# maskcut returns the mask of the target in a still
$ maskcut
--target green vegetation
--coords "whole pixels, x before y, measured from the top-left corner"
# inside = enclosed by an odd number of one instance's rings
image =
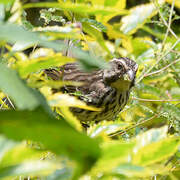
[[[0,0],[0,120],[0,179],[34,179],[58,180],[77,179],[84,180],[88,179],[97,180],[115,179],[132,180],[176,180],[180,179],[180,64],[180,0],[154,0],[150,1],[116,0],[64,0],[39,2],[14,0]],[[130,99],[124,110],[120,113],[116,121],[94,124],[88,129],[87,133],[83,132],[81,125],[77,119],[69,112],[68,107],[73,106],[94,110],[99,110],[93,107],[89,107],[84,103],[66,94],[53,93],[52,89],[60,87],[67,83],[75,83],[71,82],[52,81],[42,72],[46,68],[56,68],[68,62],[78,61],[83,69],[89,71],[94,69],[107,67],[106,62],[114,57],[128,57],[136,61],[139,66],[137,74],[136,85],[132,91]]]

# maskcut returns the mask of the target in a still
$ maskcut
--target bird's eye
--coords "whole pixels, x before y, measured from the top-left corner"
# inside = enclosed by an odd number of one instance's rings
[[[122,69],[122,65],[120,64],[118,64],[118,69]]]

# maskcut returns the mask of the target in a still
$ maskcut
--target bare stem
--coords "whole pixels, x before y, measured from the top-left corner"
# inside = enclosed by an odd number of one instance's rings
[[[146,73],[145,73],[138,79],[136,83],[138,83],[148,74],[149,74],[152,69],[165,57],[170,53],[168,52],[171,52],[180,41],[180,39],[178,39],[168,51],[158,59],[156,63],[147,70]]]
[[[122,130],[116,132],[108,135],[109,137],[113,137],[119,135],[123,135],[127,133],[127,131],[132,130],[130,129],[136,128],[136,127],[145,123],[159,116],[161,114],[155,114],[155,115],[145,120],[130,127],[122,131]]]
[[[170,15],[169,18],[169,22],[167,23],[159,9],[159,7],[157,7],[157,9],[160,16],[163,22],[167,28],[166,34],[164,40],[163,39],[163,44],[164,44],[168,35],[168,32],[172,32],[171,33],[177,40],[173,45],[165,54],[158,58],[156,63],[147,70],[146,73],[142,74],[142,76],[140,76],[140,77],[137,81],[138,84],[143,78],[147,76],[147,74],[150,74],[150,71],[165,57],[170,53],[168,52],[171,52],[180,41],[180,40],[177,36],[172,30],[170,27],[172,19],[172,15],[174,7],[174,3],[175,1],[173,0],[171,7]],[[155,5],[157,6],[157,4]]]
[[[180,59],[178,59],[174,61],[161,69],[157,71],[152,72],[148,74],[145,74],[144,77],[150,76],[161,72],[167,69],[172,65],[175,64],[180,61]]]
[[[171,99],[165,99],[161,100],[160,98],[160,100],[148,99],[138,98],[134,97],[131,99],[135,100],[149,102],[172,102],[170,101],[176,102],[180,102],[180,99],[175,99],[169,100]]]
[[[173,1],[171,7],[170,13],[169,17],[168,24],[165,36],[162,44],[162,49],[164,47],[166,40],[171,29],[172,17],[174,6],[174,2],[175,4],[174,0]],[[158,8],[159,13],[161,13],[159,10]],[[163,19],[163,15],[161,18]],[[166,22],[165,20],[163,21]],[[166,23],[166,24],[167,24],[168,23]]]
[[[160,8],[156,8],[158,9],[158,14],[159,12],[160,17],[162,20],[164,24],[169,30],[170,33],[178,40],[179,39],[177,35],[175,34],[166,21],[163,16],[159,9]],[[171,8],[171,10],[170,15],[173,11],[174,5],[174,0],[173,0]],[[170,24],[170,21],[169,22]]]

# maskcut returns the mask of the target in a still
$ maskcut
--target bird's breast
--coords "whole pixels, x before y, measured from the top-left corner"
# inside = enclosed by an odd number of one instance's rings
[[[129,91],[119,91],[116,89],[114,89],[105,96],[103,98],[101,102],[101,105],[95,106],[102,109],[102,111],[93,111],[77,108],[71,108],[72,113],[82,122],[88,123],[89,122],[93,121],[97,122],[105,120],[109,121],[114,119],[118,114],[124,107],[126,104],[129,97]],[[89,105],[91,105],[90,103]]]

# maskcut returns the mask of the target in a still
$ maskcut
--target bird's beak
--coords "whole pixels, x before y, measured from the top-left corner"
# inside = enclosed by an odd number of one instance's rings
[[[132,82],[130,81],[133,81],[135,75],[133,71],[132,70],[128,70],[124,76],[123,75],[124,79],[124,80]]]
[[[135,75],[133,71],[131,70],[130,69],[127,73],[128,76],[130,81],[133,81]]]
[[[136,64],[135,68],[134,66],[134,72],[132,69],[128,70],[126,74],[127,74],[127,78],[129,78],[126,80],[130,81],[133,81],[136,75],[136,73],[138,69],[138,65]]]

